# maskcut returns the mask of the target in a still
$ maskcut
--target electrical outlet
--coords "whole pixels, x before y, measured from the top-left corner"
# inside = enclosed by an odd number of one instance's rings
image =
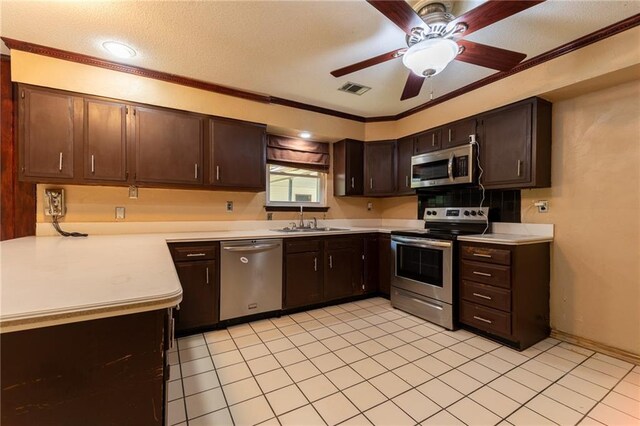
[[[534,203],[538,210],[538,213],[547,213],[549,210],[549,202],[545,200],[541,200]]]
[[[59,189],[49,188],[44,190],[44,212],[46,216],[51,216],[62,217],[65,215],[66,211],[64,195],[64,189]]]
[[[233,201],[227,201],[226,204],[226,212],[233,212]]]
[[[367,210],[370,211],[372,210],[372,202],[368,202],[367,205]]]
[[[269,221],[273,220],[273,213],[269,212],[268,214],[267,212],[267,220]]]
[[[138,197],[138,187],[131,185],[128,189],[128,197],[131,199],[137,199]]]
[[[125,207],[116,207],[115,210],[115,218],[118,219],[125,219]]]

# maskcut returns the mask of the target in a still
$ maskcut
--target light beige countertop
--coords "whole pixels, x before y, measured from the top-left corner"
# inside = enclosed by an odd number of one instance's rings
[[[490,233],[467,235],[458,237],[458,241],[464,241],[511,245],[517,245],[532,244],[546,242],[552,242],[554,237],[554,224],[516,223],[492,222]]]
[[[288,238],[309,236],[380,232],[389,232],[403,227],[390,227],[354,227],[347,230],[337,231],[287,233],[270,230],[240,230],[200,232],[112,235],[91,235],[85,238],[43,237],[25,237],[0,243],[0,332],[8,332],[166,308],[177,305],[182,300],[182,289],[166,242],[189,241],[212,241],[269,238]]]

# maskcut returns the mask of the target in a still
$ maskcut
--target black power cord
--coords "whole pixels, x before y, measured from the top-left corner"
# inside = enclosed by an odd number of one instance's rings
[[[67,232],[61,229],[61,228],[58,221],[58,217],[59,216],[56,215],[52,216],[52,224],[53,226],[59,234],[65,237],[87,237],[88,235],[89,234],[77,232]]]

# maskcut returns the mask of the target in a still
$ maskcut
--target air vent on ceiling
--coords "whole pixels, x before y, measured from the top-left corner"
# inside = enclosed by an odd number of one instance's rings
[[[338,90],[353,94],[360,95],[361,95],[370,90],[372,88],[366,86],[351,82],[348,82],[341,86]]]

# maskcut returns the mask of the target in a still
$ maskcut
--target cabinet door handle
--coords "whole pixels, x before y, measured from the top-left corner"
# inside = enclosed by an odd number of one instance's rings
[[[61,151],[59,154],[59,171],[62,171],[63,167],[63,154]]]
[[[521,176],[522,162],[521,160],[517,160],[517,176],[519,177]]]
[[[452,140],[452,130],[450,127],[448,130],[448,141],[451,142]]]
[[[95,157],[92,153],[91,158],[91,173],[94,174],[95,172]]]
[[[488,254],[477,253],[473,253],[472,255],[477,257],[488,258],[492,258],[492,256]]]
[[[317,271],[317,257],[314,257],[314,271],[318,272]]]
[[[205,270],[206,272],[206,284],[209,284],[210,280],[209,282],[209,269],[207,266]]]
[[[370,189],[373,189],[373,178],[370,178]]]
[[[432,147],[435,147],[435,133],[433,133],[432,136]]]
[[[196,162],[194,165],[194,176],[197,181],[198,178],[198,165]]]
[[[492,297],[477,293],[473,293],[474,296],[488,300],[492,300]]]
[[[473,274],[482,276],[491,277],[493,276],[489,273],[480,272],[476,271],[473,271]]]
[[[492,321],[478,316],[473,316],[474,319],[490,324],[492,324]]]
[[[204,253],[189,253],[185,256],[190,257],[201,257],[207,255]]]
[[[351,187],[352,189],[355,188],[355,178],[353,177],[351,177]]]
[[[410,186],[409,183],[409,178],[407,174],[405,177],[405,186],[408,188]]]
[[[330,255],[329,258],[329,266],[331,270],[333,266],[332,259],[332,255]]]
[[[220,170],[219,166],[216,166],[216,180],[219,181],[220,179]]]

